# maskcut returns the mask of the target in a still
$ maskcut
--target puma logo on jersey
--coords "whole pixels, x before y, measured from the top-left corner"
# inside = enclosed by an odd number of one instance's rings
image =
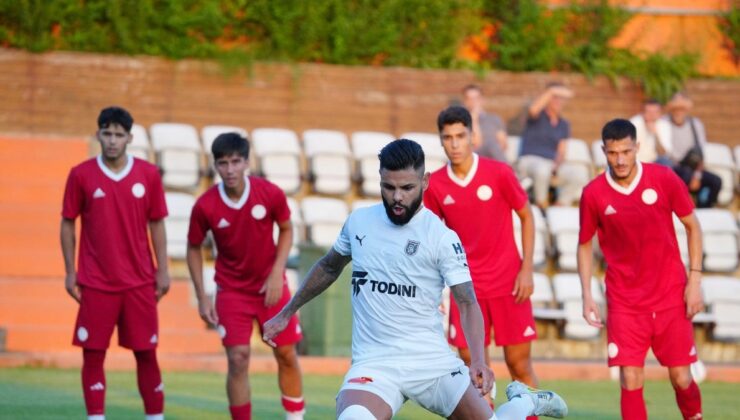
[[[93,196],[93,198],[102,198],[106,196],[105,192],[100,188],[98,188],[94,191]]]
[[[608,205],[604,213],[604,214],[608,216],[609,215],[615,214],[618,212],[610,205]]]
[[[456,371],[451,372],[451,376],[454,377],[457,375],[462,375],[461,369],[459,369]]]
[[[355,235],[355,239],[359,242],[360,246],[362,246],[362,242],[366,236],[365,234],[363,237],[359,237],[358,235]]]
[[[97,382],[97,383],[91,386],[90,385],[90,390],[93,391],[101,391],[105,390],[105,386],[100,382]]]
[[[534,335],[535,333],[534,329],[530,326],[529,327],[528,325],[523,334],[524,337],[528,337]]]
[[[217,226],[219,228],[225,228],[230,226],[230,224],[226,219],[222,218],[221,218]]]
[[[455,203],[455,201],[449,194],[444,198],[443,203],[445,205],[450,205]]]

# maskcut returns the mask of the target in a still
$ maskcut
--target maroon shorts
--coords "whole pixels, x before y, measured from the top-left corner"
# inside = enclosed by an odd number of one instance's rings
[[[258,322],[261,333],[263,324],[277,314],[290,300],[290,293],[286,283],[283,287],[283,293],[278,303],[269,308],[264,305],[264,294],[257,295],[236,290],[219,290],[216,295],[216,307],[219,323],[217,329],[225,347],[240,345],[250,345],[254,320]],[[297,316],[293,316],[285,330],[276,336],[272,341],[278,346],[294,344],[302,339],[302,334]]]
[[[108,348],[114,327],[118,326],[118,343],[123,347],[135,350],[149,350],[157,347],[158,339],[158,323],[156,293],[153,284],[117,292],[106,292],[86,287],[80,287],[81,297],[73,339],[73,344],[84,348],[96,350],[103,350]]]
[[[661,365],[668,367],[687,366],[697,360],[697,356],[691,320],[686,317],[685,306],[679,306],[658,312],[639,314],[615,313],[608,313],[607,320],[607,330],[608,344],[607,349],[609,366],[644,366],[647,351],[650,347]]]
[[[489,346],[491,342],[491,329],[493,326],[495,345],[500,346],[514,345],[534,341],[537,337],[531,303],[529,299],[519,304],[515,303],[515,296],[504,296],[478,300],[482,312],[484,324],[484,346]],[[459,311],[453,298],[451,299],[450,310],[450,325],[448,335],[448,340],[450,344],[458,348],[468,348],[461,324]]]

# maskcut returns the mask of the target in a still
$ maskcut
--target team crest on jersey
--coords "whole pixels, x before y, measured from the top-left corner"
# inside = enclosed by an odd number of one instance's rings
[[[409,240],[408,241],[406,245],[405,250],[405,251],[407,255],[411,256],[415,255],[418,250],[420,243],[419,241]]]

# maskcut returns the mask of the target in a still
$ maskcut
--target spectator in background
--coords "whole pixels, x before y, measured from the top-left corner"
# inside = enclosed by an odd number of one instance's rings
[[[671,128],[671,146],[670,157],[674,165],[674,169],[681,179],[686,183],[696,202],[696,206],[700,208],[713,207],[717,202],[718,195],[722,185],[722,179],[715,174],[705,170],[704,165],[703,147],[707,142],[706,134],[704,126],[700,119],[689,114],[694,103],[683,92],[677,92],[672,98],[667,105],[668,116],[666,118]]]
[[[561,113],[567,99],[573,97],[573,92],[562,84],[556,82],[548,84],[547,89],[528,107],[528,116],[522,137],[521,154],[517,164],[520,178],[530,177],[534,182],[534,197],[536,204],[545,209],[548,204],[548,194],[552,176],[557,174],[559,179],[559,190],[556,204],[563,205],[569,205],[579,197],[581,189],[588,182],[587,178],[576,172],[572,172],[567,169],[562,170],[561,165],[565,157],[566,141],[570,136],[570,123],[562,117]]]
[[[499,116],[495,114],[485,112],[483,108],[483,93],[481,87],[475,84],[471,84],[464,87],[462,93],[464,106],[471,113],[473,127],[472,136],[472,140],[475,152],[481,156],[489,158],[503,162],[507,162],[505,153],[507,146],[507,136],[505,124]]]
[[[648,99],[643,102],[643,108],[641,113],[632,117],[630,121],[636,128],[638,148],[637,159],[642,162],[654,162],[669,166],[673,166],[669,154],[671,150],[671,127],[668,121],[660,118],[662,115],[662,107],[660,102],[654,99]]]

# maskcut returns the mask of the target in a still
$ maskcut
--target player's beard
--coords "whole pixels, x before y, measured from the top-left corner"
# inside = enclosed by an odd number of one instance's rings
[[[382,198],[386,213],[392,223],[401,226],[407,224],[418,210],[421,205],[423,197],[423,192],[420,192],[419,196],[408,206],[403,205],[394,203],[393,205],[389,204],[384,195]],[[405,210],[404,214],[400,216],[394,215],[392,208],[394,205],[398,205],[404,208]]]

